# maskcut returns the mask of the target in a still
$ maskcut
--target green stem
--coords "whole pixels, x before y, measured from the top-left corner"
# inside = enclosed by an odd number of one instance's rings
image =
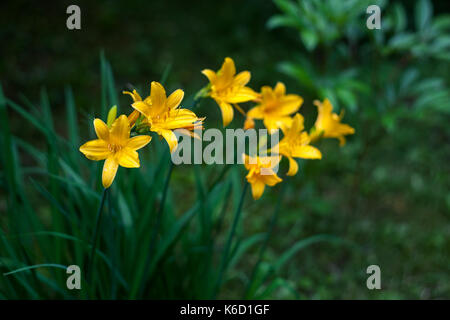
[[[153,227],[151,236],[150,241],[150,246],[148,252],[146,263],[145,274],[142,279],[147,279],[147,273],[150,268],[151,260],[153,257],[153,252],[156,245],[157,236],[160,228],[162,217],[164,210],[165,203],[167,196],[169,185],[170,180],[174,165],[171,160],[168,173],[165,182],[161,202],[157,212],[156,217],[155,223]],[[145,287],[146,286],[141,286],[140,294]]]
[[[86,269],[87,281],[90,282],[91,277],[92,273],[92,269],[94,265],[95,251],[96,251],[98,234],[100,228],[102,215],[106,197],[107,195],[107,190],[109,189],[104,189],[102,193],[101,201],[98,210],[96,218],[96,223],[93,237],[91,243],[92,241],[92,247],[91,252],[86,265]]]
[[[212,190],[218,183],[222,181],[223,178],[227,172],[233,165],[229,165],[225,164],[223,169],[222,170],[219,175],[209,187],[209,190]]]
[[[240,218],[245,197],[248,188],[248,184],[246,181],[245,183],[239,203],[238,207],[235,213],[233,221],[231,230],[228,236],[226,244],[223,253],[219,273],[213,294],[213,299],[216,298],[220,287],[222,283],[223,274],[225,273],[226,268],[228,264],[228,260],[230,252],[232,241]]]
[[[276,206],[272,215],[270,223],[269,228],[259,252],[257,261],[252,271],[251,276],[249,281],[244,295],[244,299],[247,299],[250,292],[256,275],[266,249],[270,238],[272,234],[276,224],[282,201],[284,195],[285,187],[286,183],[282,183]]]

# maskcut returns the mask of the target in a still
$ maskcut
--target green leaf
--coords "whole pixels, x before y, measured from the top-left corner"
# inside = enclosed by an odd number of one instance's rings
[[[394,12],[395,26],[395,32],[397,33],[403,31],[406,27],[407,23],[406,14],[403,6],[399,3],[395,3],[393,7]]]
[[[66,105],[68,125],[69,139],[70,142],[72,146],[77,146],[77,148],[80,144],[79,139],[79,133],[76,114],[74,96],[73,98],[73,93],[70,87],[66,87],[65,91]]]
[[[295,17],[295,16],[299,17],[298,16],[299,11],[297,6],[289,0],[274,0],[275,5],[282,11],[287,14]]]
[[[279,271],[283,266],[297,254],[297,252],[313,244],[321,242],[342,243],[343,241],[342,239],[335,236],[327,235],[318,235],[297,241],[292,247],[280,256],[277,260],[273,266],[275,271]]]
[[[432,10],[433,10],[431,2],[428,0],[420,0],[416,3],[415,10],[415,23],[417,30],[422,31],[426,29],[429,25],[432,17]]]
[[[231,269],[237,264],[242,257],[244,253],[248,250],[253,246],[260,242],[264,239],[266,234],[264,233],[259,233],[261,234],[257,234],[253,235],[241,242],[238,248],[236,248],[236,252],[234,254],[231,258],[229,263],[228,268]]]
[[[169,75],[172,68],[172,63],[168,63],[164,69],[163,73],[161,77],[160,82],[162,85],[166,85],[167,80]]]
[[[195,205],[181,216],[173,225],[171,228],[163,238],[157,250],[154,258],[150,266],[150,270],[149,274],[151,275],[156,265],[167,252],[170,247],[173,246],[177,239],[180,237],[181,233],[198,210],[200,205],[198,203]]]
[[[315,49],[319,41],[319,37],[317,35],[314,31],[309,29],[306,29],[301,31],[300,35],[303,42],[308,51],[311,51]]]
[[[118,203],[119,207],[119,211],[123,226],[127,229],[130,229],[133,225],[133,218],[130,210],[124,196],[122,192],[119,192]]]
[[[397,34],[389,40],[388,45],[389,48],[390,46],[390,49],[398,50],[402,50],[409,49],[416,43],[416,35],[411,33],[400,33],[398,34]]]
[[[0,113],[1,141],[1,153],[0,157],[3,168],[6,178],[8,189],[7,187],[7,192],[11,196],[9,197],[12,202],[8,202],[8,206],[13,210],[15,196],[16,192],[16,177],[15,166],[13,157],[12,144],[12,139],[10,130],[9,125],[8,112],[6,108],[6,102],[1,85],[0,86]]]
[[[351,91],[339,88],[340,89],[336,89],[336,93],[338,97],[344,104],[348,109],[353,112],[356,111],[357,101],[356,97],[355,96]]]
[[[111,127],[117,116],[117,105],[113,105],[115,106],[111,107],[108,113],[107,119],[107,123],[108,127]]]
[[[400,91],[403,91],[401,92],[408,90],[409,88],[417,78],[418,78],[419,74],[418,70],[416,69],[411,68],[406,71],[405,72],[402,77],[400,81]]]
[[[280,27],[295,27],[300,28],[301,26],[298,21],[298,20],[294,18],[289,16],[279,15],[274,15],[267,21],[266,26],[268,29],[272,29]]]
[[[6,99],[8,105],[17,112],[24,118],[32,124],[36,128],[47,136],[48,135],[48,131],[45,126],[30,113],[23,108],[19,105],[8,99]]]
[[[283,288],[290,292],[297,300],[299,296],[295,289],[295,287],[284,279],[280,278],[276,278],[267,286],[263,292],[256,297],[256,299],[269,299],[272,297],[272,293],[276,290],[280,288]]]
[[[441,15],[433,19],[432,28],[435,30],[439,32],[443,32],[448,31],[449,28],[450,30],[450,15],[446,14],[447,15]]]
[[[38,191],[40,193],[48,200],[52,203],[55,208],[56,208],[70,221],[72,220],[70,215],[69,214],[62,206],[58,199],[54,197],[55,196],[51,193],[39,183],[32,179],[30,179],[33,185]]]
[[[277,67],[279,71],[287,75],[292,77],[297,80],[302,84],[307,87],[313,90],[314,90],[316,85],[313,78],[312,77],[308,72],[302,65],[289,62],[282,62]]]
[[[33,265],[17,269],[3,274],[5,276],[6,276],[21,272],[28,271],[33,269],[45,267],[49,267],[58,268],[66,270],[67,268],[68,267],[60,264],[35,264],[37,265]]]

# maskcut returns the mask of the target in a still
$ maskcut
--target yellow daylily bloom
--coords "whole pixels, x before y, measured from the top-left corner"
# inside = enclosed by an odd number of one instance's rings
[[[174,151],[178,144],[177,138],[173,130],[180,129],[185,129],[189,131],[196,129],[201,129],[204,118],[198,118],[195,113],[187,109],[178,108],[184,96],[183,90],[179,89],[175,91],[167,98],[164,87],[159,82],[152,82],[150,96],[142,100],[136,91],[131,92],[123,92],[131,95],[134,101],[132,105],[133,109],[146,117],[141,124],[148,126],[150,130],[163,137],[169,145],[170,152]]]
[[[129,123],[130,121],[130,126],[133,127],[138,119],[140,115],[139,111],[135,110],[133,110],[133,111],[128,117]],[[142,101],[142,99],[138,92],[134,89],[132,92],[128,91],[122,91],[123,94],[127,94],[131,96],[133,100],[133,102],[140,101]],[[147,102],[151,104],[150,97],[147,97]]]
[[[310,138],[307,132],[303,131],[304,127],[304,120],[303,116],[297,113],[293,118],[292,124],[290,128],[283,128],[284,136],[278,146],[278,153],[287,157],[289,161],[289,169],[287,175],[292,176],[296,174],[298,170],[298,162],[293,158],[316,159],[322,159],[322,154],[318,149],[310,145]]]
[[[251,75],[249,71],[242,71],[236,75],[236,70],[234,62],[231,58],[226,57],[221,68],[218,72],[208,69],[203,70],[202,73],[207,77],[210,82],[210,90],[208,94],[210,97],[214,99],[219,106],[222,114],[223,124],[226,127],[233,119],[234,115],[233,104],[247,102],[258,98],[259,94],[254,91],[245,85],[250,81]]]
[[[128,119],[125,115],[122,115],[115,120],[110,128],[100,119],[94,119],[94,126],[98,139],[90,141],[82,145],[79,150],[89,159],[97,161],[101,160],[105,160],[102,176],[102,181],[104,188],[109,188],[114,180],[119,165],[128,168],[136,168],[140,166],[137,150],[142,148],[150,142],[151,136],[143,135],[130,138],[130,125]]]
[[[345,143],[345,135],[349,135],[354,134],[355,130],[350,126],[346,124],[342,124],[341,121],[343,117],[343,112],[339,115],[332,112],[333,108],[331,103],[327,98],[322,103],[315,99],[314,103],[318,108],[318,116],[315,124],[313,133],[311,135],[311,140],[314,141],[321,137],[328,138],[337,138],[339,141],[342,147]]]
[[[248,116],[257,119],[262,119],[266,128],[270,131],[280,128],[284,126],[290,127],[292,123],[292,119],[290,115],[298,111],[303,102],[303,98],[301,96],[294,94],[286,94],[286,89],[284,84],[279,81],[273,89],[269,86],[263,86],[261,89],[261,100],[259,104],[250,110],[248,112]]]
[[[249,171],[246,177],[247,181],[251,184],[252,195],[255,200],[259,199],[262,195],[264,191],[266,185],[273,186],[282,181],[273,170],[273,169],[278,163],[282,159],[278,156],[254,157],[244,154],[244,164],[245,168]]]

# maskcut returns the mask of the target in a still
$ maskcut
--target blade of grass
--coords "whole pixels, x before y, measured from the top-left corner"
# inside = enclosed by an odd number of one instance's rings
[[[278,195],[278,200],[271,218],[270,225],[262,246],[261,247],[258,256],[257,261],[253,269],[246,289],[244,295],[244,299],[246,299],[255,277],[258,268],[262,260],[265,251],[276,224],[281,205],[284,195],[286,187],[284,186],[287,184],[281,184],[281,189]]]
[[[148,277],[149,266],[153,257],[153,252],[156,245],[156,240],[159,230],[161,222],[162,215],[164,211],[164,206],[167,195],[169,185],[174,165],[173,162],[170,162],[169,168],[164,185],[162,199],[156,215],[156,219],[152,229],[147,256],[144,264],[140,264],[141,268],[137,270],[136,274],[130,294],[130,299],[135,299],[138,293],[142,293],[145,287],[145,281]]]
[[[100,229],[103,210],[108,189],[104,189],[102,195],[99,207],[97,212],[96,219],[95,228],[92,240],[92,247],[90,255],[87,261],[86,265],[85,274],[86,272],[87,281],[89,282],[91,281],[91,277],[94,272],[93,270],[95,254],[96,250],[98,235]],[[95,280],[93,283],[95,284]]]
[[[8,212],[12,213],[15,206],[16,198],[16,176],[13,156],[12,149],[12,139],[10,130],[9,125],[9,120],[7,111],[6,106],[6,102],[1,85],[0,86],[0,125],[2,133],[2,161],[7,184],[8,195],[7,199],[8,207]]]
[[[27,271],[38,268],[46,267],[50,267],[63,269],[66,270],[67,268],[66,266],[59,264],[53,264],[49,263],[47,264],[38,264],[25,267],[21,268],[5,273],[3,273],[4,276],[8,276],[17,273]]]
[[[241,214],[243,205],[247,191],[248,187],[248,183],[245,183],[237,209],[234,216],[232,226],[226,242],[221,261],[219,272],[213,293],[213,300],[217,297],[220,287],[222,284],[222,279],[227,267],[229,260],[229,256],[232,242]]]

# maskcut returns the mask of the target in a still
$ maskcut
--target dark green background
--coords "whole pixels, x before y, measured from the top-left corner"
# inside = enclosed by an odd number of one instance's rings
[[[319,234],[329,234],[350,241],[350,246],[315,245],[303,251],[289,264],[284,275],[302,298],[450,298],[450,217],[449,172],[450,150],[449,113],[432,112],[426,116],[408,117],[398,116],[394,130],[384,127],[369,111],[379,97],[372,94],[373,100],[359,100],[357,111],[349,112],[343,120],[356,128],[356,134],[349,138],[345,148],[339,148],[335,140],[324,141],[319,146],[324,153],[324,160],[308,162],[291,181],[292,186],[284,203],[279,222],[269,248],[269,258],[288,248],[297,240]],[[16,101],[23,95],[36,102],[43,85],[49,90],[56,128],[64,134],[65,123],[57,120],[64,112],[64,89],[68,84],[72,87],[77,105],[81,128],[87,129],[85,113],[100,113],[100,71],[99,56],[101,49],[112,65],[118,91],[135,85],[147,89],[151,81],[160,79],[167,66],[171,66],[167,83],[168,91],[183,87],[188,99],[207,82],[200,72],[204,68],[218,69],[226,55],[235,59],[238,70],[250,70],[252,74],[251,86],[257,90],[263,84],[273,85],[280,80],[285,82],[289,92],[295,92],[305,97],[305,106],[300,110],[311,117],[306,123],[311,124],[316,113],[311,100],[319,98],[277,69],[278,62],[295,59],[297,52],[306,52],[294,30],[285,28],[270,30],[266,28],[267,19],[280,12],[271,1],[234,1],[65,1],[51,2],[3,1],[0,7],[0,79],[5,95]],[[244,229],[249,233],[265,230],[277,193],[267,191],[262,200],[249,204]],[[366,266],[377,263],[382,269],[382,291],[368,291],[365,285]],[[17,114],[10,112],[12,132],[39,146],[40,141],[32,136],[34,132]],[[66,28],[66,7],[74,2],[82,8],[82,30],[71,31]],[[220,126],[218,109],[212,101],[205,101],[197,115],[207,116],[207,127]],[[447,72],[445,85],[448,91],[448,63],[438,70],[432,58],[424,63],[414,59],[409,65],[423,67],[428,75]],[[447,1],[433,1],[435,14],[449,12]],[[408,13],[408,27],[412,25],[414,1],[402,1]],[[120,96],[121,111],[127,113],[128,96]],[[401,64],[401,56],[386,58],[386,64]],[[273,298],[292,298],[291,293],[280,290]],[[224,297],[236,298],[232,282]],[[320,64],[321,56],[310,54],[311,64]],[[184,176],[175,173],[176,181],[184,182]],[[353,60],[350,65],[364,64],[362,60]],[[178,186],[180,197],[187,191]],[[393,75],[386,73],[386,82]],[[0,211],[4,208],[0,196]]]

